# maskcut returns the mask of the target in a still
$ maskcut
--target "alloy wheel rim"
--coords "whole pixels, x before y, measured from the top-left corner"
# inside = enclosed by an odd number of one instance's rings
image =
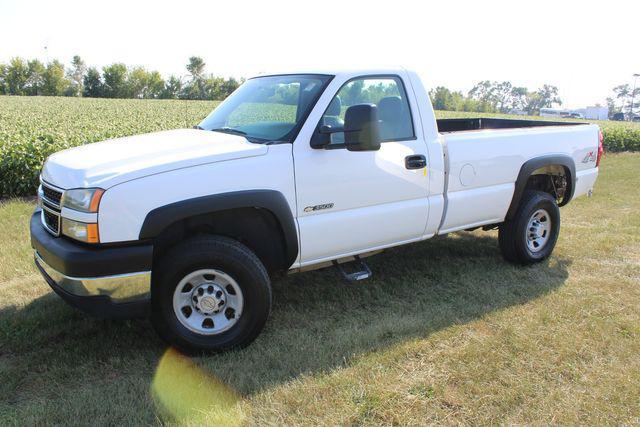
[[[216,335],[228,330],[235,325],[241,316],[244,303],[243,294],[237,282],[229,275],[222,271],[214,269],[201,269],[188,274],[179,282],[174,291],[173,300],[173,307],[175,315],[182,325],[193,332],[203,335]]]

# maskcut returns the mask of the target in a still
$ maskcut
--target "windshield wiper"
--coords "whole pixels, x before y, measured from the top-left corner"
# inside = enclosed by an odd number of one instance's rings
[[[204,130],[204,128],[202,128],[202,127],[198,125],[195,125],[191,128],[199,130]]]
[[[247,133],[238,129],[229,127],[223,127],[211,129],[211,131],[231,134],[243,136],[251,142],[258,143],[265,143],[270,141],[264,138],[257,137],[248,135]]]
[[[229,127],[223,127],[219,128],[211,129],[211,131],[218,132],[233,134],[244,136],[248,135],[247,134],[247,133],[238,129],[233,128]]]

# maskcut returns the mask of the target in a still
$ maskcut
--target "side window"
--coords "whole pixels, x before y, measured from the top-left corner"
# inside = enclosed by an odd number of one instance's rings
[[[414,138],[414,133],[409,106],[403,85],[398,77],[372,77],[351,80],[341,88],[331,102],[321,119],[320,125],[328,125],[335,129],[341,129],[344,125],[344,119],[347,108],[354,105],[366,103],[372,103],[377,105],[379,114],[381,138],[383,142]],[[340,132],[331,134],[331,144],[344,144],[344,134]]]

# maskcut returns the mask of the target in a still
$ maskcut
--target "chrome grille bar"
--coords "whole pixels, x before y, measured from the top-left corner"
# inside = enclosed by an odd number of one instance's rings
[[[41,180],[42,191],[40,193],[42,203],[41,222],[46,230],[55,236],[59,236],[61,231],[61,203],[63,192],[63,190]]]

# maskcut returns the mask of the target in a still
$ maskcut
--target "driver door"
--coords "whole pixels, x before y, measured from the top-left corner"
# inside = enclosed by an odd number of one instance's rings
[[[341,84],[333,82],[326,91],[334,90],[333,98],[317,105],[323,112],[314,132],[322,125],[338,128],[344,124],[345,110],[354,104],[370,103],[377,104],[380,121],[381,149],[376,151],[349,151],[344,147],[344,133],[332,133],[330,145],[314,150],[310,145],[312,134],[296,140],[293,148],[297,197],[297,213],[300,236],[301,265],[306,265],[419,239],[424,234],[428,213],[428,181],[425,167],[420,168],[409,159],[427,158],[426,146],[420,126],[414,100],[408,98],[403,79],[397,75],[355,77]]]

